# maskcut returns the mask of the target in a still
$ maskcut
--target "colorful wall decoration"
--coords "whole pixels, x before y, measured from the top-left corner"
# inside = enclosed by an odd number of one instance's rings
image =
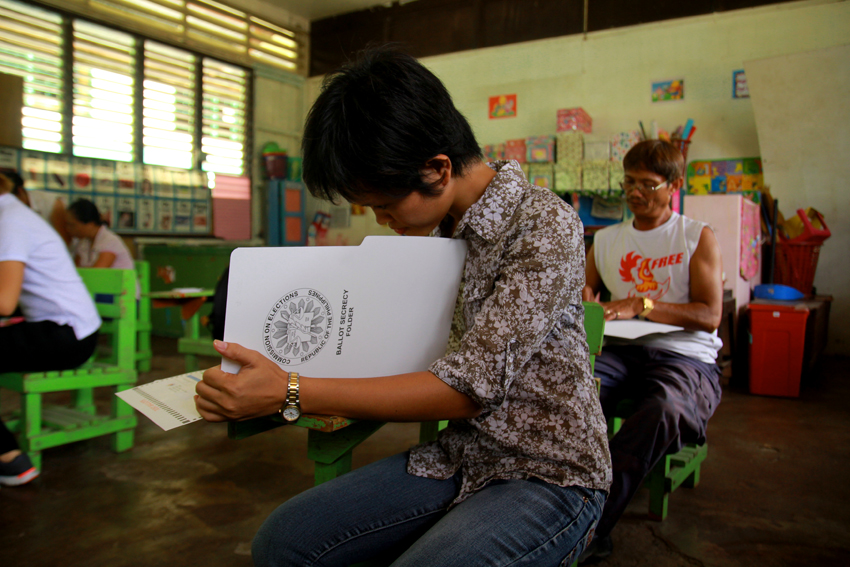
[[[209,234],[211,230],[211,195],[203,172],[71,156],[11,148],[0,148],[0,167],[12,168],[20,172],[27,190],[46,192],[49,196],[61,198],[67,205],[79,198],[85,198],[95,203],[104,219],[113,230],[120,233],[154,233]]]
[[[508,94],[495,96],[489,98],[489,118],[494,119],[515,117],[517,114],[517,94]]]
[[[750,98],[745,72],[744,70],[733,71],[733,98]]]
[[[676,79],[654,82],[652,84],[652,102],[656,102],[680,100],[684,99],[684,79]]]
[[[764,185],[761,161],[759,157],[719,160],[700,160],[689,162],[687,169],[687,186],[689,194],[731,193],[761,191]]]

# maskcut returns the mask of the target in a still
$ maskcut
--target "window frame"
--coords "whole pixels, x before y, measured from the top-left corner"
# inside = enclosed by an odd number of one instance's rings
[[[185,169],[174,166],[162,166],[158,164],[144,164],[143,121],[145,42],[150,41],[192,54],[196,57],[194,77],[195,97],[195,118],[194,122],[192,171],[202,171],[201,166],[204,160],[202,152],[203,122],[202,118],[203,84],[203,63],[207,58],[245,70],[245,116],[242,169],[241,177],[252,177],[253,149],[253,96],[255,73],[253,68],[218,54],[212,55],[176,42],[157,37],[152,37],[98,18],[87,17],[51,4],[24,0],[15,0],[20,3],[34,6],[57,14],[62,17],[63,42],[62,64],[63,100],[61,129],[63,152],[46,152],[74,159],[73,149],[74,85],[73,69],[75,58],[73,21],[79,20],[130,35],[133,39],[136,52],[134,67],[133,149],[134,159],[131,163]]]

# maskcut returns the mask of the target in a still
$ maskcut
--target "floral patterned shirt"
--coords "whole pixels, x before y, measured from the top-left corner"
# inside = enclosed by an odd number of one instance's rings
[[[517,162],[497,162],[489,164],[497,173],[481,198],[466,211],[452,237],[467,240],[468,250],[460,296],[463,316],[455,318],[448,353],[431,366],[430,371],[449,385],[474,399],[484,409],[478,418],[452,421],[436,440],[412,448],[407,472],[422,477],[446,479],[462,468],[462,485],[454,504],[459,503],[494,479],[525,479],[533,476],[556,485],[608,490],[612,479],[605,422],[590,369],[580,294],[585,283],[583,229],[576,213],[551,191],[529,184]]]

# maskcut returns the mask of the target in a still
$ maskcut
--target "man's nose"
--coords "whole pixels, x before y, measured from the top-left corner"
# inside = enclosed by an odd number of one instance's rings
[[[391,219],[391,217],[386,211],[373,209],[376,219],[376,223],[383,225],[388,224]]]

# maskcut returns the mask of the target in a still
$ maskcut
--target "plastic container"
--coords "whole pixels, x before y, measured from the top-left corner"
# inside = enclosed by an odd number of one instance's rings
[[[813,291],[813,284],[821,246],[819,242],[796,242],[780,240],[777,244],[776,251],[774,282],[792,287],[798,290],[806,296],[811,296]]]
[[[753,303],[748,304],[750,323],[750,349],[749,353],[750,365],[749,390],[752,394],[772,396],[799,397],[805,343],[806,325],[809,309],[792,304],[784,305],[773,303]]]
[[[754,287],[753,291],[754,297],[758,299],[779,300],[795,300],[802,299],[806,296],[798,290],[792,287],[780,284],[759,284]]]
[[[820,244],[832,235],[830,232],[821,213],[811,207],[808,210],[798,209],[796,216],[785,221],[784,226],[787,231],[793,231],[794,236],[785,240],[788,242],[804,242],[812,244]],[[783,236],[781,232],[779,236]]]
[[[286,179],[287,171],[287,165],[288,161],[286,152],[271,152],[263,154],[267,174],[270,179]]]

